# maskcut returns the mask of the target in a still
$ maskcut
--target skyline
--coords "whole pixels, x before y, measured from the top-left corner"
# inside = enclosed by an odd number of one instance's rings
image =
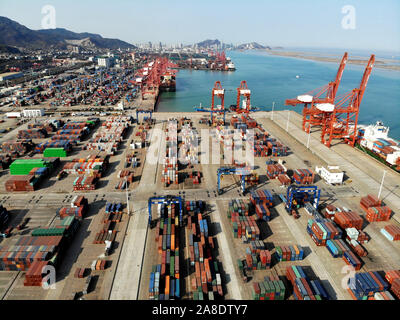
[[[379,3],[370,0],[340,1],[330,1],[304,0],[300,2],[288,0],[278,3],[256,0],[247,4],[234,0],[230,1],[222,0],[215,4],[208,0],[193,4],[177,0],[166,2],[158,0],[135,3],[125,0],[121,0],[116,3],[90,0],[83,2],[71,1],[67,4],[58,0],[34,1],[21,0],[16,3],[9,0],[2,0],[0,4],[0,15],[5,16],[31,29],[39,30],[44,16],[41,12],[44,5],[53,5],[56,11],[56,28],[63,28],[76,32],[86,32],[97,33],[108,38],[116,38],[132,43],[157,42],[191,44],[207,39],[218,39],[223,42],[237,44],[251,42],[257,42],[263,45],[291,47],[342,48],[365,50],[375,50],[400,52],[400,2],[393,0],[386,0]],[[342,23],[347,14],[342,12],[343,6],[352,5],[355,10],[355,29],[344,29]],[[240,10],[244,5],[247,10]],[[112,23],[105,23],[109,19]]]

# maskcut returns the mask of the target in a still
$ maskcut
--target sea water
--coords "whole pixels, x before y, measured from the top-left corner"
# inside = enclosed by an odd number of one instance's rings
[[[322,62],[289,57],[275,56],[265,52],[251,51],[240,52],[236,51],[228,51],[227,56],[231,57],[236,67],[237,71],[229,72],[186,70],[180,70],[177,75],[176,92],[162,93],[156,110],[160,112],[175,111],[194,111],[195,106],[209,107],[211,103],[211,90],[216,80],[221,82],[225,92],[225,106],[228,107],[232,104],[236,104],[237,88],[242,80],[246,80],[251,93],[251,105],[264,110],[271,111],[273,102],[275,102],[275,110],[293,109],[301,114],[302,106],[290,107],[284,105],[285,99],[293,98],[323,86],[334,80],[338,67],[338,63]],[[371,124],[379,120],[390,127],[390,137],[400,140],[400,71],[380,69],[375,67],[372,72],[360,109],[359,124]],[[337,97],[347,93],[359,86],[366,65],[359,65],[347,64],[338,92]],[[333,52],[338,57],[342,57],[337,52]],[[349,59],[353,56],[349,51]],[[375,58],[379,61],[379,55]]]

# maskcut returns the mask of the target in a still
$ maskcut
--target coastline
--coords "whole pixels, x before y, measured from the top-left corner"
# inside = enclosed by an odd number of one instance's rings
[[[263,51],[271,55],[279,56],[296,58],[315,61],[324,62],[330,62],[339,63],[341,58],[330,57],[324,56],[317,56],[301,52],[284,51],[268,50],[256,50],[259,51]],[[394,60],[382,59],[376,60],[374,67],[378,68],[385,69],[385,70],[400,71],[400,65],[394,65],[389,63]],[[349,59],[348,62],[349,64],[362,65],[366,64],[369,60],[359,57],[355,59]]]

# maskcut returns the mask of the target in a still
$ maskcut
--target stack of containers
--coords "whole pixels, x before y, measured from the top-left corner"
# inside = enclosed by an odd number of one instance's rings
[[[279,143],[276,144],[278,145],[273,146],[271,150],[272,157],[273,156],[278,157],[287,156],[288,154],[288,147],[283,145]]]
[[[294,291],[294,298],[297,300],[329,300],[330,298],[322,284],[319,280],[310,280],[306,275],[302,267],[298,266],[291,266],[286,268],[286,276],[288,280],[292,283]]]
[[[310,235],[317,246],[325,246],[328,239],[340,239],[342,236],[342,231],[332,222],[326,219],[323,220],[318,218],[316,219],[308,219],[307,230],[308,234]]]
[[[382,295],[388,296],[388,299],[392,300],[393,298],[388,291],[389,287],[388,283],[376,272],[355,273],[355,277],[350,278],[348,281],[348,291],[354,300],[375,300],[375,296],[377,296],[379,300]],[[380,293],[380,296],[375,294]]]
[[[361,230],[363,226],[363,221],[362,217],[357,214],[353,212],[339,211],[334,214],[334,222],[343,229],[350,228],[356,228],[357,230]]]
[[[287,246],[276,246],[275,250],[278,256],[278,260],[281,261],[292,261],[303,260],[304,258],[304,252],[303,248],[299,245],[291,245]]]
[[[190,123],[187,123],[182,126],[181,130],[181,134],[182,142],[180,150],[180,159],[184,159],[186,163],[191,164],[195,164],[199,162],[198,155],[199,154],[198,141],[199,137],[197,131],[192,128]]]
[[[311,170],[307,169],[295,169],[293,173],[293,181],[298,184],[302,184],[306,185],[313,184],[314,182],[314,177],[315,173]]]
[[[388,281],[391,286],[390,290],[395,294],[398,299],[400,299],[400,270],[389,270],[391,271],[386,271],[385,276],[386,280]]]
[[[390,241],[396,241],[400,240],[400,227],[399,227],[396,225],[388,225],[381,229],[380,232]]]
[[[181,262],[180,258],[179,237],[180,232],[179,227],[179,208],[173,204],[159,204],[158,211],[160,219],[157,223],[155,240],[158,244],[158,258],[159,264],[153,266],[150,274],[149,297],[153,300],[168,300],[178,298],[180,298],[180,271],[179,267]]]
[[[337,212],[337,208],[331,204],[329,204],[322,212],[325,218],[329,219],[334,220],[335,213]]]
[[[63,169],[66,173],[71,174],[86,175],[93,176],[99,178],[103,175],[107,168],[108,162],[108,158],[97,157],[93,155],[87,158],[75,159],[65,164]]]
[[[365,197],[361,198],[360,202],[360,206],[367,214],[368,212],[368,208],[373,207],[377,207],[381,206],[382,202],[382,201],[377,198],[376,196],[372,195],[368,195]]]
[[[75,196],[72,200],[70,207],[64,207],[60,208],[57,212],[57,214],[60,218],[61,219],[72,216],[79,220],[83,219],[87,211],[88,207],[88,202],[86,198],[82,196]]]
[[[187,226],[189,239],[189,259],[191,267],[194,268],[194,277],[192,277],[190,283],[194,301],[195,300],[213,300],[219,297],[223,297],[223,293],[221,279],[221,275],[219,269],[219,262],[214,259],[212,252],[214,248],[214,242],[213,237],[209,235],[208,230],[209,230],[208,221],[202,214],[204,207],[204,202],[200,201],[199,202],[191,201],[186,203],[185,209],[188,214],[188,222]]]
[[[291,184],[291,180],[289,176],[286,174],[279,174],[277,178],[278,178],[279,182],[284,186],[287,186]]]
[[[75,144],[81,141],[81,135],[69,134],[59,134],[52,136],[50,139],[53,141],[65,140],[72,144],[77,145]]]
[[[43,129],[29,129],[25,130],[19,130],[17,136],[18,139],[42,139],[47,137],[47,131]]]
[[[228,218],[231,218],[233,213],[236,213],[242,216],[247,216],[249,215],[250,207],[249,203],[248,203],[241,199],[234,199],[229,202],[228,211]]]
[[[46,236],[42,237],[26,236],[21,236],[13,246],[4,246],[0,247],[0,270],[11,271],[26,271],[34,261],[47,261],[59,251],[60,251],[64,244],[64,238],[61,236]]]
[[[75,179],[73,183],[73,190],[76,191],[92,191],[96,189],[97,179],[96,177],[90,176],[80,176]]]
[[[264,277],[264,281],[260,282],[254,282],[252,288],[252,294],[253,300],[284,300],[286,290],[283,281],[278,278],[280,277],[274,276]]]
[[[272,257],[270,251],[265,249],[264,243],[261,241],[251,241],[251,246],[246,248],[246,252],[245,260],[247,269],[252,270],[261,270],[270,269],[271,265],[271,261]]]
[[[359,257],[364,257],[368,255],[367,251],[355,240],[354,239],[350,239],[346,238],[346,240],[349,245]]]
[[[343,256],[345,252],[349,252],[351,251],[345,242],[341,239],[337,239],[333,240],[329,239],[326,242],[326,247],[328,251],[334,258],[343,257]]]
[[[1,143],[0,146],[0,152],[2,153],[9,154],[16,153],[20,155],[24,155],[30,151],[34,148],[34,144],[31,139],[23,139],[25,140],[11,141],[6,141]]]
[[[367,211],[366,217],[367,221],[372,222],[383,221],[387,221],[390,219],[391,215],[392,212],[390,208],[386,206],[379,206],[377,207],[369,207]]]
[[[121,208],[123,208],[122,203],[113,203],[107,202],[106,204],[105,213],[103,219],[103,225],[101,230],[96,234],[93,244],[106,244],[106,250],[111,247],[111,243],[115,241],[117,231],[114,230],[115,224],[121,222],[123,213]],[[110,246],[107,246],[107,242],[110,243]]]
[[[35,150],[35,153],[44,153],[47,148],[55,148],[59,149],[59,148],[63,149],[67,152],[69,152],[72,150],[72,146],[69,140],[49,140],[51,141],[44,142],[37,145],[36,146],[34,150]]]
[[[29,268],[25,275],[24,287],[25,286],[42,286],[43,281],[45,277],[46,277],[48,272],[44,268],[48,265],[48,261],[34,261]]]
[[[235,212],[231,215],[231,220],[233,224],[233,229],[234,237],[242,239],[243,242],[246,243],[249,241],[259,240],[260,236],[260,231],[253,216],[242,216]]]
[[[350,240],[354,240],[359,242],[360,243],[366,243],[370,240],[369,239],[368,235],[364,232],[355,228],[346,228],[345,230],[347,235],[346,238]]]
[[[253,205],[255,208],[255,212],[258,217],[263,220],[268,221],[270,220],[270,213],[269,208],[273,206],[273,196],[272,194],[269,190],[265,189],[264,190],[260,190],[252,191],[250,195],[250,200]]]
[[[178,175],[178,163],[177,159],[178,153],[177,127],[177,119],[169,119],[167,124],[166,133],[166,154],[163,163],[163,168],[161,180],[165,187],[167,187],[171,184],[179,184]]]
[[[109,118],[103,123],[101,127],[89,142],[86,146],[86,150],[95,150],[104,151],[113,156],[118,149],[129,127],[130,117],[122,116],[117,117],[113,117]]]
[[[273,179],[277,178],[280,174],[285,174],[286,171],[284,167],[280,164],[268,164],[267,166],[267,170],[266,174],[269,179]]]
[[[67,157],[67,155],[68,151],[64,148],[49,148],[49,147],[45,149],[43,153],[44,157]]]

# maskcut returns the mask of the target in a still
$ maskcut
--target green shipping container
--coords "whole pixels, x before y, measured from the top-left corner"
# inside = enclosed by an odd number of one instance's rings
[[[46,148],[43,153],[44,157],[67,157],[67,151],[62,148]]]
[[[16,159],[10,166],[10,174],[13,175],[28,175],[33,168],[51,167],[51,163],[42,159]]]

